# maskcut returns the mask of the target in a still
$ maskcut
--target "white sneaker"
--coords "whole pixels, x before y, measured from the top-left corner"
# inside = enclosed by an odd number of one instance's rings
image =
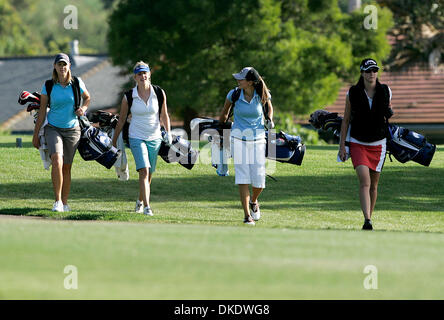
[[[255,223],[252,217],[250,215],[248,218],[244,218],[244,219],[243,223],[249,225],[253,225],[254,227]]]
[[[70,209],[69,205],[65,204],[67,205],[63,205],[63,210],[64,212],[68,212],[72,210]]]
[[[259,207],[259,203],[256,201],[256,203],[252,203],[251,201],[249,202],[250,208],[250,213],[253,219],[253,220],[257,221],[259,220],[261,216]]]
[[[150,207],[148,207],[148,206],[144,208],[143,213],[144,214],[149,216],[153,216],[153,213]]]
[[[62,201],[57,201],[55,202],[54,202],[53,206],[52,211],[59,212],[63,212],[64,210],[64,206]]]
[[[143,211],[143,201],[138,200],[136,201],[135,212],[138,213],[142,213]]]

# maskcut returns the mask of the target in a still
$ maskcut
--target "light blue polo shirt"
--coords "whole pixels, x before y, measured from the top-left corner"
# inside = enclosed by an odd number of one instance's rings
[[[244,97],[244,90],[242,89],[239,99],[236,101],[233,112],[234,120],[231,131],[231,136],[239,139],[248,140],[256,140],[265,138],[265,133],[263,109],[260,97],[255,90],[253,97],[250,102],[247,102]],[[227,99],[232,103],[232,95],[235,89],[232,89],[227,95]]]
[[[62,128],[72,128],[78,126],[78,121],[77,116],[74,109],[74,95],[71,83],[65,87],[64,87],[58,83],[53,86],[51,93],[50,102],[50,109],[47,115],[48,123],[55,127]],[[80,90],[81,96],[85,90],[86,92],[86,87],[83,81],[78,77],[79,81]],[[40,93],[47,95],[46,88],[44,84]]]

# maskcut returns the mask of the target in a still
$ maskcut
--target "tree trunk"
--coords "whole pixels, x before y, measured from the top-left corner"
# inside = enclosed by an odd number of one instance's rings
[[[348,12],[350,13],[358,9],[360,9],[361,5],[361,0],[349,0],[348,5]]]

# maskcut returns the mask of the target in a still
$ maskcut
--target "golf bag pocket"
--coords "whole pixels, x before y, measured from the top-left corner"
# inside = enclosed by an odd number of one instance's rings
[[[90,126],[88,127],[84,127],[81,132],[81,138],[78,146],[78,150],[80,155],[86,161],[96,160],[108,169],[110,169],[116,161],[120,154],[119,150],[112,146],[112,141],[109,136],[105,133],[94,127]]]
[[[211,141],[211,158],[212,166],[217,169],[216,170],[217,174],[220,176],[227,176],[229,175],[228,164],[228,159],[230,156],[230,148],[225,148],[220,146],[220,142]]]
[[[305,146],[301,143],[301,139],[299,136],[295,136],[289,135],[284,132],[280,131],[279,133],[274,133],[266,132],[267,143],[266,146],[266,158],[272,160],[280,162],[301,165],[305,152]]]
[[[190,142],[184,139],[179,136],[173,136],[173,140],[172,145],[169,145],[163,141],[162,141],[160,149],[158,154],[165,162],[170,163],[177,162],[184,167],[191,170],[196,162],[199,154],[199,152],[193,149]]]
[[[399,162],[404,163],[411,160],[425,166],[429,166],[436,150],[436,146],[426,141],[426,138],[422,135],[411,130],[394,125],[389,124],[388,130],[389,132],[389,136],[387,140],[387,149],[390,155],[393,155]]]

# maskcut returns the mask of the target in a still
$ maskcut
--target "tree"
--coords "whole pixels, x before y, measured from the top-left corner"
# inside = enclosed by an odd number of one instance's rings
[[[271,90],[276,109],[303,114],[333,102],[341,85],[341,79],[347,79],[358,70],[356,66],[362,58],[371,55],[379,59],[389,53],[384,35],[390,22],[390,15],[384,10],[380,10],[381,27],[374,32],[362,29],[363,13],[356,13],[350,16],[341,13],[336,0],[311,1],[307,0],[231,0],[227,1],[207,0],[179,0],[166,2],[160,1],[122,0],[112,14],[110,20],[109,51],[114,63],[130,69],[139,60],[148,60],[153,70],[153,81],[166,89],[170,106],[187,121],[199,113],[218,113],[223,105],[227,92],[237,84],[230,75],[245,66],[254,66],[264,77]]]
[[[394,21],[395,25],[389,33],[394,39],[393,49],[388,60],[389,66],[394,70],[398,70],[405,67],[410,67],[417,64],[424,64],[429,62],[429,58],[432,53],[439,55],[444,54],[444,2],[437,0],[418,1],[412,0],[377,0],[380,5],[389,9],[393,12]]]
[[[20,16],[11,4],[6,0],[0,0],[0,56],[32,54],[35,49],[31,46],[27,40],[29,39],[30,35],[28,28],[24,26]]]

